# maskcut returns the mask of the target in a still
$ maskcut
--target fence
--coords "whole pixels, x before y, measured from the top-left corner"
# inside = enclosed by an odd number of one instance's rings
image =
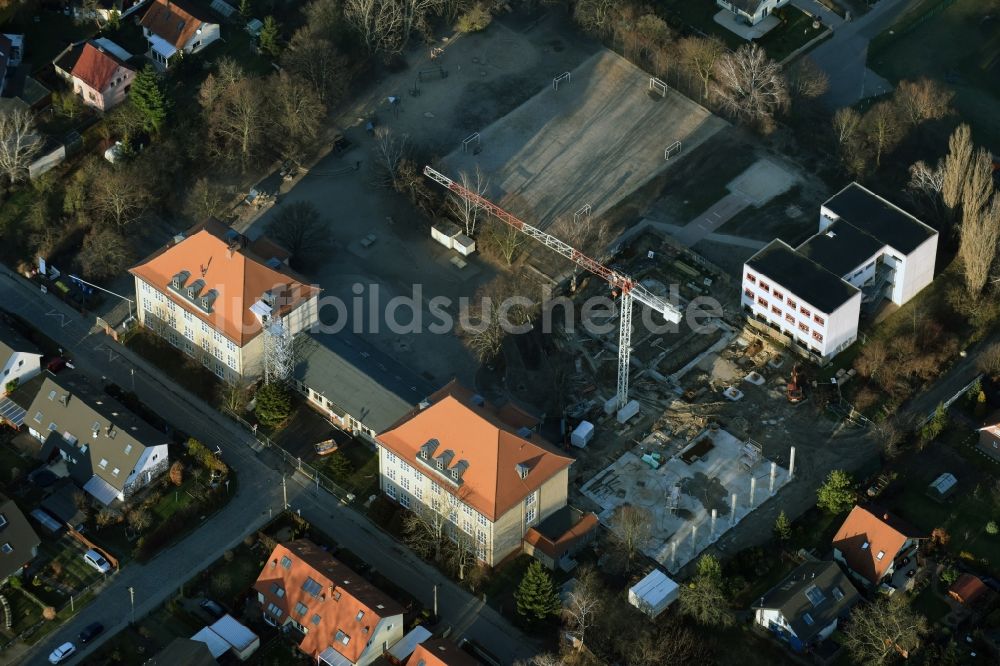
[[[354,495],[334,482],[330,478],[308,463],[302,461],[301,457],[293,455],[266,435],[258,432],[256,427],[248,422],[238,414],[228,408],[223,407],[223,412],[232,418],[244,427],[258,443],[262,449],[267,449],[281,456],[283,462],[288,466],[291,471],[300,473],[311,481],[316,487],[324,490],[332,495],[341,502],[347,504],[355,499]]]

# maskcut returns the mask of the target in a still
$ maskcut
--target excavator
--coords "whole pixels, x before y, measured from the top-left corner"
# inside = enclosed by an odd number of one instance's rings
[[[786,387],[786,397],[789,403],[795,404],[801,402],[804,398],[804,392],[798,370],[797,363],[792,370],[790,379]]]

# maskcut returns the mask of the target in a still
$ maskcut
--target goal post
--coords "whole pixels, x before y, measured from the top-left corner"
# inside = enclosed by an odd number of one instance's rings
[[[668,88],[667,84],[660,79],[652,76],[649,80],[648,90],[652,93],[659,93],[662,97],[666,97]]]
[[[462,142],[463,148],[463,153],[467,153],[471,145],[475,149],[479,148],[481,144],[481,140],[479,132],[474,132],[474,133],[465,138]]]
[[[665,148],[664,155],[664,160],[669,160],[670,158],[680,154],[682,150],[682,145],[681,141],[675,141],[669,145]]]
[[[564,82],[569,84],[571,81],[571,72],[567,71],[553,78],[552,86],[554,90],[558,90],[560,84]]]

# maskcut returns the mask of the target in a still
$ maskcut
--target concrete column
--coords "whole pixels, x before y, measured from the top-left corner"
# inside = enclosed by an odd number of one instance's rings
[[[737,505],[737,494],[733,493],[731,496],[731,526],[735,525],[737,516],[736,517]]]
[[[793,446],[790,450],[789,475],[789,481],[794,477],[795,453],[795,447]]]
[[[691,553],[692,559],[696,553],[697,537],[697,525],[693,523],[691,530]]]
[[[770,474],[769,491],[771,496],[775,495],[774,494],[775,488],[775,483],[777,471],[777,466],[775,462],[771,462]]]
[[[752,509],[754,506],[754,500],[756,484],[756,477],[752,476],[750,486],[748,507]]]
[[[711,514],[711,524],[710,538],[713,542],[716,537],[716,525],[718,512],[717,509],[713,508]]]
[[[672,549],[671,547],[672,552],[671,557],[671,568],[674,569],[676,568],[677,550],[677,541],[676,539],[671,543]]]

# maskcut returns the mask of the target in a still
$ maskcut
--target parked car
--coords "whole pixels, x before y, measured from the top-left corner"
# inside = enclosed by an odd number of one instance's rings
[[[70,642],[67,642],[54,650],[49,656],[49,663],[54,664],[58,664],[66,660],[76,652],[76,648],[74,644]]]
[[[78,636],[78,639],[83,645],[94,639],[104,631],[104,626],[99,622],[94,622],[83,629]]]
[[[214,601],[206,598],[201,601],[199,605],[203,610],[217,618],[218,618],[225,614],[225,610],[221,606],[221,605]]]
[[[105,574],[109,573],[112,567],[106,559],[95,550],[91,549],[86,552],[83,557],[87,563],[98,571]]]

